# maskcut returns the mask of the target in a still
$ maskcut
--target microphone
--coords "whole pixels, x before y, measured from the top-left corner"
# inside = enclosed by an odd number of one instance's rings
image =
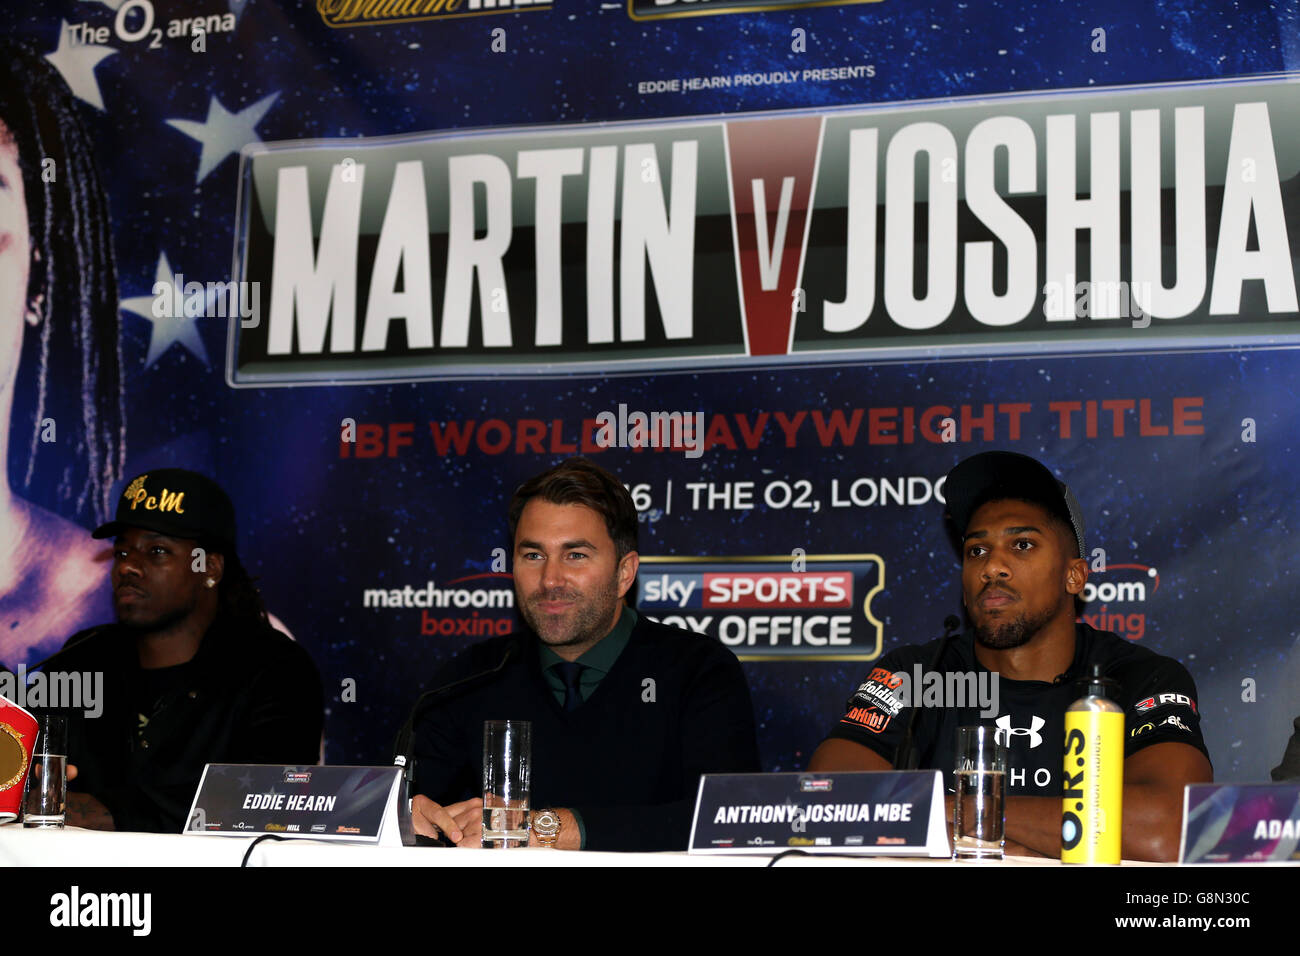
[[[71,641],[62,648],[37,663],[26,669],[26,673],[31,673],[43,667],[51,661],[79,647],[102,632],[108,629],[109,625],[100,625],[87,630],[81,638],[73,643]]]
[[[50,662],[79,647],[109,628],[109,625],[100,625],[86,630],[81,638],[67,645],[30,667],[19,664],[17,671],[9,670],[4,664],[0,662],[0,673],[7,673],[12,675],[17,683],[24,683],[29,675],[41,668]]]
[[[919,756],[914,745],[914,734],[921,708],[917,706],[914,697],[912,710],[896,755],[894,768],[898,770],[916,770],[919,762]],[[944,633],[930,663],[929,671],[937,671],[940,659],[950,642],[960,630],[961,620],[955,615],[948,615],[944,621]],[[913,695],[920,691],[916,688]]]
[[[472,685],[499,674],[511,660],[518,648],[518,641],[510,641],[500,660],[492,667],[425,692],[417,700],[408,717],[395,738],[393,765],[404,768],[401,798],[399,802],[399,826],[403,845],[417,845],[410,814],[415,766],[413,750],[415,724],[424,713],[436,704],[443,702],[454,694],[467,689]]]

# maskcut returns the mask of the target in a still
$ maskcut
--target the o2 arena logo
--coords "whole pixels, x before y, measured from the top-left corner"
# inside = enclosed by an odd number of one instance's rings
[[[872,614],[871,599],[884,588],[884,559],[874,554],[800,556],[642,557],[638,607],[656,620],[714,637],[744,660],[818,660],[871,661],[881,654],[884,624]]]

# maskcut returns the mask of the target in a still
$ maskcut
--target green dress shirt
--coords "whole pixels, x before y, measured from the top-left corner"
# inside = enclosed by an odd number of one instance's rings
[[[632,607],[624,606],[618,620],[610,633],[579,657],[575,662],[583,665],[584,669],[579,676],[579,692],[584,702],[588,699],[609,671],[627,644],[637,621],[637,613]],[[539,656],[545,679],[559,704],[563,706],[566,694],[564,683],[554,668],[565,660],[539,640]],[[586,847],[586,831],[581,815],[571,809],[579,830],[581,849]]]

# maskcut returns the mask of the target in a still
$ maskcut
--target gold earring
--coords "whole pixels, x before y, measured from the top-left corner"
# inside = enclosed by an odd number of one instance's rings
[[[206,579],[205,586],[210,589],[216,585],[216,581],[210,577]]]

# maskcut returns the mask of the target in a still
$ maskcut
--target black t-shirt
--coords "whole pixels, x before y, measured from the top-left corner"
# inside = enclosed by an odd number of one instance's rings
[[[1111,634],[1077,623],[1075,657],[1067,672],[1054,682],[1015,681],[992,674],[975,658],[973,633],[967,631],[949,643],[936,671],[944,676],[942,697],[938,676],[926,677],[939,642],[903,647],[886,654],[854,692],[829,736],[860,743],[892,763],[916,703],[921,704],[913,739],[922,768],[943,770],[947,788],[952,789],[957,727],[980,724],[996,727],[1009,751],[1008,796],[1061,796],[1064,743],[1064,713],[1083,693],[1082,681],[1094,662],[1102,664],[1103,675],[1119,683],[1115,701],[1125,710],[1125,757],[1158,742],[1188,743],[1209,757],[1200,730],[1194,682],[1182,664]]]
[[[317,668],[304,648],[265,622],[238,623],[220,614],[207,631],[194,657],[183,665],[150,671],[139,667],[134,632],[119,623],[78,633],[65,644],[66,653],[57,660],[57,670],[102,674],[102,712],[97,717],[77,710],[69,713],[69,762],[78,766],[78,775],[68,788],[94,795],[108,807],[118,830],[180,833],[205,763],[264,763],[307,766],[318,762],[323,716],[323,690]]]
[[[132,689],[137,713],[137,734],[142,736],[150,720],[165,708],[167,702],[181,686],[192,679],[193,671],[191,661],[182,664],[156,669],[137,668],[132,674],[134,685]]]

